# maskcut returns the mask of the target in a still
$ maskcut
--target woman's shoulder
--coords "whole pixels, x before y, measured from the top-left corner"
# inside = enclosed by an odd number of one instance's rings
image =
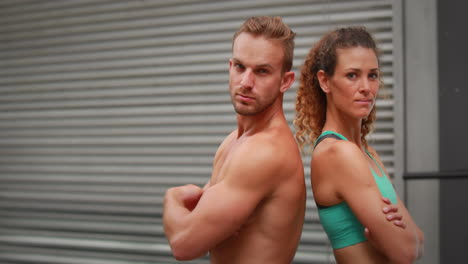
[[[311,165],[313,169],[324,177],[326,177],[333,181],[337,180],[341,182],[358,180],[358,183],[362,181],[367,182],[369,177],[368,178],[370,172],[367,160],[364,154],[357,145],[349,141],[341,140],[328,139],[320,143],[314,151],[312,155],[312,160]],[[347,177],[343,177],[343,175],[347,175]]]
[[[347,160],[351,158],[355,158],[358,155],[362,155],[362,153],[357,145],[351,142],[345,140],[341,140],[330,138],[324,140],[318,145],[316,147],[312,153],[312,160],[322,161],[334,163],[338,162],[342,162]]]

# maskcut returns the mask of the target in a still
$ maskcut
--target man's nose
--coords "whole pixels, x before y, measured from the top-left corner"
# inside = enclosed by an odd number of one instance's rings
[[[241,83],[240,84],[244,87],[249,88],[253,87],[254,83],[254,74],[251,69],[247,69],[242,75]]]

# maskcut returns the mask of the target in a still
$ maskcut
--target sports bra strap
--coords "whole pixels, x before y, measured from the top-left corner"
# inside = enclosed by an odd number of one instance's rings
[[[343,140],[343,138],[342,138],[337,135],[333,133],[328,133],[330,134],[326,134],[319,137],[316,141],[314,145],[315,148],[321,141],[322,141],[327,138],[334,138],[339,140]]]

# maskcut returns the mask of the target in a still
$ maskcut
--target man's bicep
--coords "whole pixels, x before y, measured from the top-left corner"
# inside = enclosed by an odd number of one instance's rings
[[[265,150],[257,151],[254,156],[246,145],[229,159],[229,167],[223,170],[225,174],[217,176],[223,179],[216,183],[212,182],[210,186],[204,191],[203,195],[189,217],[190,227],[190,232],[198,241],[197,246],[202,246],[208,250],[212,248],[238,231],[247,221],[258,205],[270,192],[275,183],[275,176],[278,169],[279,163],[274,160],[276,156]]]
[[[258,204],[261,199],[254,191],[246,188],[240,188],[237,186],[231,186],[225,182],[221,182],[208,188],[204,193],[197,206],[192,212],[190,219],[192,226],[192,238],[197,240],[198,245],[203,247],[207,250],[209,250],[222,241],[234,234],[246,221]]]

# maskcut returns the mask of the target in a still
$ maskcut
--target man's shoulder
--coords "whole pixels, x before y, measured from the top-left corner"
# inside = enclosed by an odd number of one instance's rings
[[[270,133],[258,133],[241,144],[242,145],[238,154],[242,161],[249,163],[256,168],[269,171],[284,178],[283,175],[291,176],[295,174],[299,171],[303,172],[303,164],[299,149],[292,135],[283,134],[279,135],[275,135]]]
[[[242,148],[252,155],[259,154],[264,154],[266,158],[272,161],[280,161],[285,159],[290,160],[296,159],[300,159],[300,154],[298,146],[295,141],[292,133],[288,134],[275,131],[276,132],[268,132],[264,132],[258,133],[250,137],[242,143]]]
[[[262,131],[252,136],[252,139],[256,141],[260,144],[268,144],[269,147],[282,149],[287,148],[293,148],[298,150],[298,147],[294,137],[293,133],[290,128],[287,124],[281,124]]]
[[[230,175],[235,175],[236,179],[240,180],[245,178],[250,181],[254,178],[269,178],[273,180],[274,176],[272,174],[280,176],[279,178],[286,178],[285,175],[299,175],[298,171],[303,172],[303,166],[300,154],[299,149],[289,128],[280,127],[280,128],[264,130],[251,135],[243,135],[238,138],[238,131],[233,131],[224,141],[217,156],[222,156],[227,158],[225,162]]]

